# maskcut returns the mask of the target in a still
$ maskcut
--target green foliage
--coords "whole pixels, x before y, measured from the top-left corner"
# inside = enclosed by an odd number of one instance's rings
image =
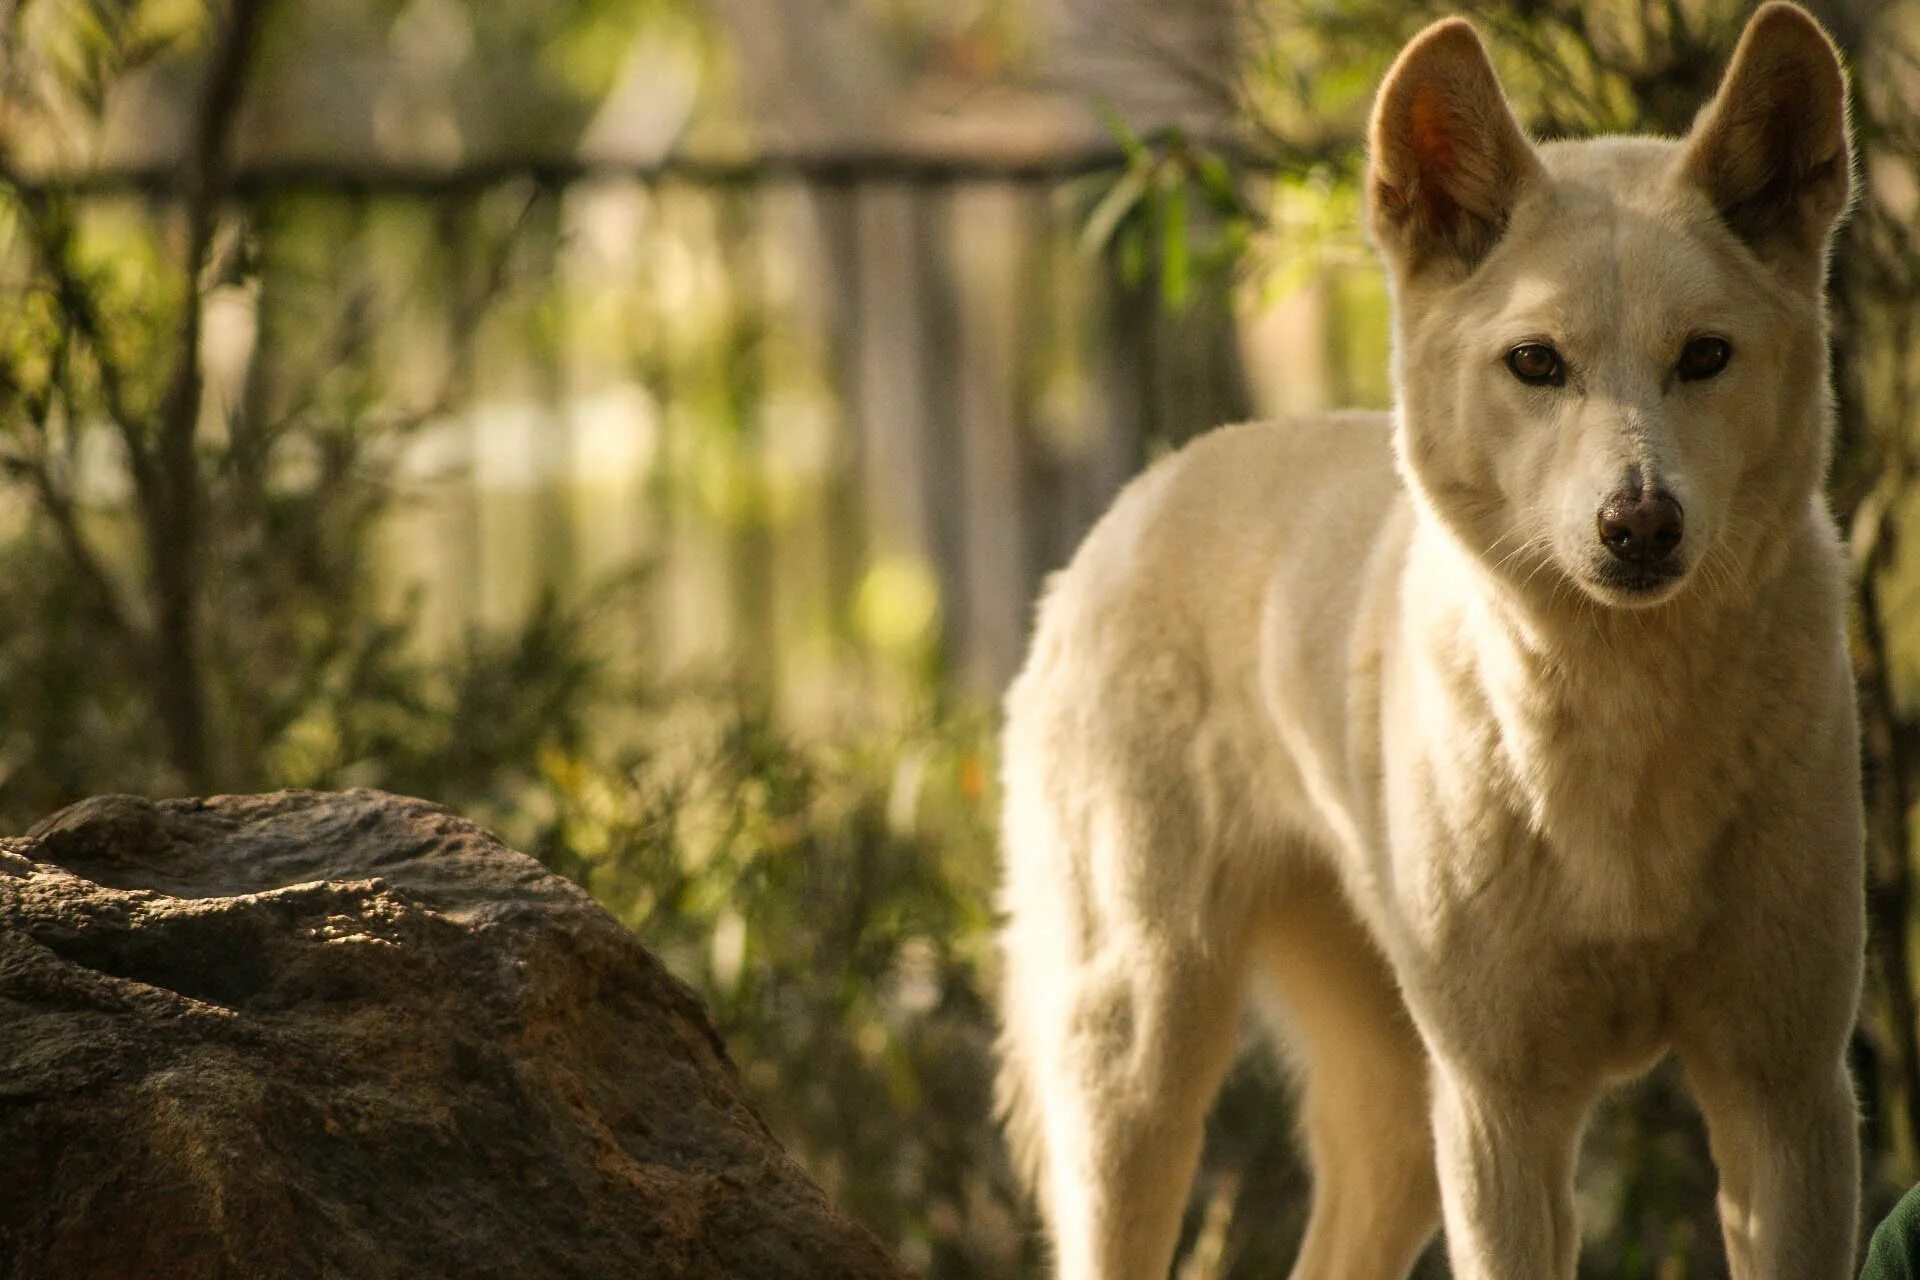
[[[265,206],[226,243],[209,302],[255,312],[259,352],[217,432],[202,438],[192,455],[197,497],[190,580],[204,621],[193,658],[202,671],[212,770],[229,787],[470,776],[478,786],[491,748],[499,760],[534,741],[513,736],[542,713],[543,686],[527,669],[550,662],[546,678],[579,693],[586,675],[558,646],[570,632],[549,601],[511,637],[471,636],[448,671],[418,651],[416,607],[379,608],[372,597],[378,532],[397,495],[384,478],[407,441],[441,406],[444,388],[410,404],[375,344],[380,324],[408,300],[333,258],[324,272],[303,275],[298,244],[315,233],[352,243],[365,220],[333,225],[305,210]],[[48,596],[34,603],[41,616],[69,616],[59,644],[86,659],[86,680],[48,682],[46,668],[59,654],[24,623],[0,643],[0,661],[26,685],[10,703],[14,731],[95,764],[91,781],[64,769],[21,769],[0,782],[0,807],[20,818],[93,789],[176,789],[189,767],[155,743],[167,710],[154,699],[156,582],[135,548],[173,547],[166,511],[151,501],[154,437],[183,312],[162,252],[167,228],[132,214],[79,218],[62,202],[21,202],[5,211],[36,296],[57,304],[14,311],[0,343],[0,459],[33,512],[8,554],[41,567],[12,579]],[[501,718],[488,700],[510,685],[527,714]]]
[[[0,18],[0,67],[13,68],[7,92],[16,127],[39,120],[97,119],[107,111],[112,91],[130,75],[193,53],[203,43],[208,26],[208,10],[201,0],[42,0],[38,3],[11,5]],[[10,139],[0,131],[0,158]]]
[[[1012,1275],[1023,1251],[1020,1210],[989,1114],[992,1028],[984,976],[990,965],[991,816],[984,723],[930,721],[872,741],[807,746],[738,703],[677,700],[652,719],[627,767],[616,773],[558,749],[544,754],[542,772],[554,809],[540,822],[504,815],[509,833],[591,890],[637,930],[705,998],[751,1090],[780,1135],[841,1204],[931,1276]]]
[[[1143,139],[1110,109],[1105,114],[1108,127],[1121,146],[1126,164],[1115,173],[1088,180],[1089,205],[1081,221],[1081,250],[1090,255],[1111,254],[1127,287],[1139,287],[1152,267],[1162,305],[1172,313],[1184,309],[1192,297],[1194,272],[1215,274],[1235,266],[1246,252],[1248,231],[1258,219],[1243,182],[1220,151],[1194,143],[1182,130],[1171,126]]]

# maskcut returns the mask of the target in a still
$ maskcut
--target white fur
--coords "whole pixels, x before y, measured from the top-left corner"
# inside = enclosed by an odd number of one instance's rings
[[[1063,1280],[1165,1277],[1209,1108],[1250,990],[1275,992],[1316,1182],[1297,1280],[1383,1280],[1404,1275],[1441,1218],[1458,1280],[1572,1278],[1578,1242],[1570,1183],[1581,1129],[1599,1091],[1676,1051],[1710,1126],[1729,1263],[1736,1280],[1838,1280],[1853,1262],[1858,1153],[1844,1049],[1856,1013],[1863,929],[1857,733],[1844,635],[1841,548],[1818,493],[1830,435],[1820,266],[1848,188],[1842,80],[1829,43],[1800,10],[1774,3],[1755,16],[1721,92],[1689,140],[1611,139],[1534,148],[1512,122],[1477,39],[1463,22],[1437,24],[1402,54],[1376,107],[1369,205],[1396,296],[1397,411],[1221,429],[1135,480],[1048,588],[1028,663],[1007,697],[1002,1101],[1019,1157],[1040,1191]],[[1594,514],[1609,492],[1637,481],[1673,492],[1684,508],[1683,577],[1639,594],[1608,584]],[[1509,347],[1551,340],[1571,366],[1565,387],[1523,386],[1504,365]],[[1719,378],[1684,383],[1671,375],[1681,345],[1703,331],[1727,338],[1736,354]]]

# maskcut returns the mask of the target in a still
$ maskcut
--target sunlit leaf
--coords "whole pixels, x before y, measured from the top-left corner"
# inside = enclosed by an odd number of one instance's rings
[[[1190,258],[1189,253],[1186,186],[1176,180],[1166,185],[1159,198],[1161,295],[1163,304],[1169,311],[1178,311],[1186,306],[1190,284]]]
[[[1083,224],[1079,239],[1082,251],[1091,257],[1108,249],[1118,228],[1135,210],[1151,190],[1154,177],[1152,168],[1147,165],[1134,165],[1123,171],[1098,202]]]

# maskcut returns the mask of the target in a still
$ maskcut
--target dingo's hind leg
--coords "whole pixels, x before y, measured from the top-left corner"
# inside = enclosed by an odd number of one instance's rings
[[[1195,854],[1196,836],[1178,833],[1180,804],[1131,805],[1127,796],[1141,793],[1123,785],[1106,789],[1076,821],[1066,821],[1054,796],[1015,794],[1009,813],[1002,1019],[1000,1099],[1017,1157],[1034,1182],[1051,1230],[1060,1280],[1165,1280],[1202,1143],[1205,1116],[1236,1048],[1244,959],[1239,902],[1207,887],[1209,861]]]
[[[1036,1082],[1047,1168],[1044,1196],[1056,1243],[1060,1280],[1161,1280],[1167,1274],[1202,1143],[1205,1117],[1234,1051],[1238,978],[1213,958],[1161,952],[1148,959],[1136,953],[1119,972],[1101,972],[1097,966],[1074,976],[1060,1026],[1043,1041]]]
[[[1313,1174],[1313,1201],[1309,1224],[1291,1280],[1403,1280],[1439,1224],[1440,1209],[1429,1115],[1427,1058],[1387,965],[1330,878],[1287,892],[1274,916],[1263,922],[1255,958],[1259,975],[1273,990],[1280,1035],[1301,1082],[1300,1123]]]

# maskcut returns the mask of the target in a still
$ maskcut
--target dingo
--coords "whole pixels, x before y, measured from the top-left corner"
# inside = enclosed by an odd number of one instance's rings
[[[1831,436],[1822,275],[1852,179],[1843,72],[1826,34],[1798,7],[1772,2],[1749,23],[1720,89],[1685,140],[1618,138],[1534,146],[1516,123],[1471,26],[1441,21],[1409,44],[1386,78],[1372,116],[1366,205],[1395,299],[1396,411],[1235,428],[1208,435],[1133,482],[1047,590],[1029,659],[1006,704],[1002,1104],[1019,1157],[1038,1187],[1065,1280],[1164,1280],[1212,1096],[1233,1053],[1243,995],[1260,996],[1299,1075],[1301,1124],[1316,1186],[1295,1280],[1401,1278],[1441,1220],[1457,1280],[1572,1278],[1579,1246],[1571,1183],[1581,1128],[1601,1089],[1676,1052],[1708,1122],[1730,1271],[1740,1280],[1828,1280],[1851,1273],[1857,1214],[1855,1105],[1843,1059],[1862,976],[1863,901],[1857,729],[1843,628],[1843,552],[1820,492]]]

